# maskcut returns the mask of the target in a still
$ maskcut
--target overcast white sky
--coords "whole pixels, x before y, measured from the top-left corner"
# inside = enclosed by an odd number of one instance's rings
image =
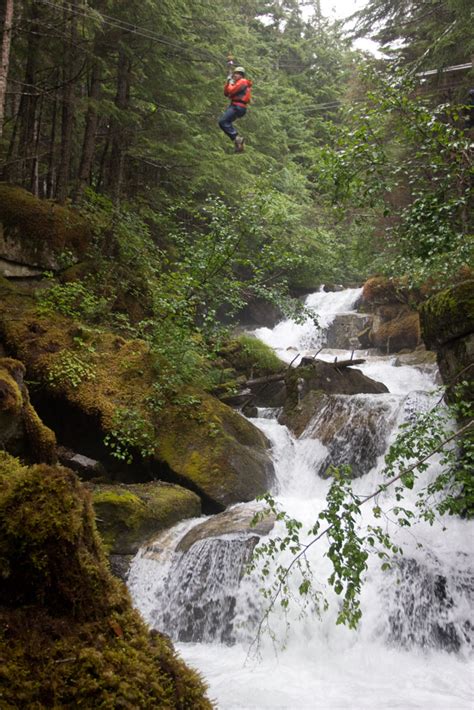
[[[321,10],[323,15],[329,18],[333,17],[339,19],[343,19],[349,16],[358,10],[362,9],[367,4],[367,0],[320,0],[321,4]],[[368,51],[374,54],[378,54],[376,44],[370,40],[366,39],[359,39],[354,42],[354,46],[362,50]]]

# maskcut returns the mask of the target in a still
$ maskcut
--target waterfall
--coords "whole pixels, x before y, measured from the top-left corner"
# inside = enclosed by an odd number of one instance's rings
[[[255,529],[248,524],[261,503],[240,504],[217,516],[186,521],[165,532],[138,553],[132,565],[128,583],[133,598],[149,625],[172,636],[185,659],[203,674],[218,708],[312,710],[407,708],[461,710],[472,708],[472,652],[474,633],[471,618],[474,598],[473,523],[453,517],[404,529],[397,526],[389,512],[382,523],[405,552],[391,560],[390,570],[382,571],[379,559],[371,558],[361,596],[362,621],[356,633],[335,624],[339,601],[326,582],[331,570],[323,539],[307,553],[315,577],[329,600],[329,609],[318,618],[315,614],[301,615],[299,607],[277,608],[268,620],[275,638],[266,634],[260,639],[259,659],[248,653],[266,607],[259,589],[260,580],[244,571],[260,535],[278,535],[284,529],[281,522],[268,521],[267,528]],[[401,424],[412,420],[416,412],[429,409],[435,402],[436,369],[398,366],[395,359],[370,352],[361,368],[365,374],[386,384],[390,393],[373,395],[332,395],[315,415],[297,440],[277,419],[278,410],[261,409],[253,421],[271,441],[276,477],[274,494],[281,508],[310,527],[324,506],[330,482],[325,476],[329,465],[351,464],[356,494],[368,495],[380,485],[384,454]],[[256,334],[291,362],[297,352],[320,349],[327,341],[327,328],[341,315],[349,315],[361,292],[357,288],[335,293],[318,292],[307,299],[307,305],[318,315],[319,329],[311,322],[299,325],[287,320],[272,330],[259,329]],[[395,502],[393,490],[380,494],[380,506],[388,512]],[[369,505],[362,513],[363,524],[376,523]],[[435,457],[426,476],[434,477],[439,469],[439,460]],[[335,350],[322,350],[319,357],[333,358]],[[416,504],[417,487],[406,496]],[[275,651],[277,641],[285,640],[285,647]],[[294,578],[296,595],[300,579]],[[349,354],[337,351],[341,359]]]

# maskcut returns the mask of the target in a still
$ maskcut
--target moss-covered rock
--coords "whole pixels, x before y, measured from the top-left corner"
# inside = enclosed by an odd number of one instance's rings
[[[474,332],[474,279],[470,279],[444,290],[433,296],[420,306],[421,327],[423,339],[427,347],[435,350],[439,347],[449,342],[468,335]]]
[[[97,527],[109,553],[115,555],[131,555],[136,553],[141,545],[158,532],[186,518],[197,517],[201,514],[201,503],[199,497],[190,491],[178,486],[159,482],[151,482],[144,484],[120,485],[99,485],[91,486],[94,507],[97,517]]]
[[[224,507],[232,503],[249,501],[269,489],[273,479],[273,467],[267,452],[267,441],[262,433],[234,410],[213,397],[203,394],[197,415],[190,417],[177,408],[167,410],[162,419],[162,428],[158,443],[159,456],[177,473],[186,484],[219,506]]]
[[[268,375],[286,370],[287,365],[279,359],[272,349],[257,338],[247,335],[242,335],[229,341],[226,346],[222,349],[221,354],[227,362],[228,366],[232,367],[238,375],[243,375],[247,378],[259,377]]]
[[[230,408],[204,392],[193,390],[183,392],[183,404],[175,404],[156,414],[147,403],[154,398],[154,385],[159,374],[147,344],[139,340],[127,340],[107,331],[86,329],[65,316],[40,314],[32,297],[19,293],[7,293],[0,304],[0,333],[10,350],[26,364],[30,376],[42,383],[43,391],[54,397],[54,411],[61,413],[62,420],[74,409],[81,417],[81,428],[86,418],[90,422],[85,439],[100,441],[107,435],[126,457],[130,453],[144,453],[147,459],[159,469],[152,474],[189,487],[220,507],[233,503],[250,500],[267,489],[272,479],[273,468],[266,450],[266,440],[259,430]]]
[[[27,389],[23,382],[25,367],[21,362],[10,358],[0,358],[0,446],[15,454],[22,455],[34,462],[54,463],[56,459],[56,439],[53,431],[45,426],[30,402]]]
[[[26,468],[4,453],[0,455],[0,569],[2,580],[0,591],[0,695],[3,708],[143,708],[186,708],[211,709],[202,681],[175,654],[169,642],[159,634],[150,635],[132,607],[125,587],[110,575],[95,527],[90,497],[71,471],[59,467],[37,466]]]
[[[78,256],[83,255],[88,248],[92,235],[90,227],[76,211],[45,200],[40,200],[21,188],[0,183],[0,257],[22,264],[26,264],[43,268],[58,268],[58,258],[66,251]]]

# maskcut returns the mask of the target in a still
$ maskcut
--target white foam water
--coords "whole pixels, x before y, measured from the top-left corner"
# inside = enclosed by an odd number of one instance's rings
[[[330,608],[319,617],[314,613],[302,616],[298,607],[292,605],[286,615],[278,604],[268,620],[274,637],[263,633],[255,655],[258,624],[264,615],[265,605],[257,578],[243,574],[253,544],[248,533],[224,535],[197,542],[187,551],[180,551],[179,543],[202,519],[186,521],[161,535],[154,544],[140,551],[132,565],[128,583],[135,603],[149,624],[171,635],[184,659],[201,672],[209,686],[209,696],[220,710],[337,710],[341,708],[355,710],[473,710],[472,614],[474,567],[472,544],[473,523],[456,517],[419,524],[409,529],[397,527],[390,512],[396,499],[389,488],[377,500],[387,514],[382,523],[404,550],[404,557],[394,560],[390,570],[382,571],[378,558],[371,558],[361,596],[362,620],[356,632],[335,624],[340,601],[326,582],[330,569],[324,538],[307,552],[316,582],[328,598]],[[397,427],[434,403],[434,375],[408,366],[395,367],[391,357],[370,356],[363,367],[365,374],[386,383],[389,394],[333,398],[330,411],[316,415],[298,440],[277,422],[274,411],[262,409],[253,421],[271,441],[277,482],[274,493],[280,507],[310,527],[324,507],[330,482],[320,476],[328,460],[356,465],[361,474],[352,484],[358,495],[369,495],[380,485],[384,451],[396,435]],[[285,353],[299,351],[305,346],[317,349],[325,336],[287,321],[269,332],[262,328],[256,334]],[[359,295],[358,289],[334,294],[317,293],[307,301],[317,310],[320,322],[327,324],[340,312],[348,313]],[[341,424],[334,440],[320,441],[326,418],[335,415]],[[370,504],[362,510],[361,526],[375,522]],[[434,460],[426,476],[433,478],[439,469],[439,460]],[[271,535],[284,532],[282,522],[276,524]],[[406,495],[414,504],[417,493],[416,487]],[[300,580],[297,573],[292,581],[296,594]],[[374,430],[373,419],[380,423]]]

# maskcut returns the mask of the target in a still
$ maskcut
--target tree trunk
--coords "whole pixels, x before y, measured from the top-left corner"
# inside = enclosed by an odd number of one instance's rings
[[[55,150],[57,121],[58,105],[58,98],[57,93],[55,93],[53,105],[52,109],[50,134],[49,143],[48,166],[47,171],[45,190],[45,197],[51,198],[55,195],[56,175]],[[59,80],[59,70],[56,73],[56,84]]]
[[[79,199],[84,190],[90,182],[90,179],[96,143],[96,137],[99,117],[97,107],[97,102],[100,96],[102,79],[101,72],[101,63],[99,59],[96,59],[93,64],[91,74],[91,81],[89,95],[89,104],[86,121],[78,179],[75,196],[75,202]]]
[[[125,113],[129,105],[131,70],[131,60],[123,47],[120,47],[118,58],[117,90],[115,101],[116,106],[120,109],[120,116],[111,122],[110,133],[110,160],[108,168],[107,183],[107,187],[114,203],[119,203],[123,177],[124,161],[129,142],[129,137],[128,132],[124,123]]]
[[[65,51],[63,79],[64,83],[62,102],[61,131],[61,151],[56,194],[56,198],[60,203],[64,203],[68,194],[72,148],[72,142],[74,119],[75,89],[73,80],[74,74],[74,65],[75,47],[77,40],[77,20],[76,11],[79,0],[72,0],[73,11],[70,18],[71,27],[70,30],[70,40],[65,46]]]
[[[0,138],[2,137],[3,131],[6,91],[9,67],[11,40],[13,22],[14,4],[13,0],[6,0],[3,22],[2,45],[1,49],[0,70]]]
[[[30,156],[34,153],[35,145],[34,131],[38,98],[36,88],[36,73],[39,53],[40,31],[38,20],[40,16],[39,6],[33,3],[31,11],[31,24],[29,30],[23,92],[21,96],[16,122],[10,144],[4,173],[5,179],[21,183],[31,188],[30,181],[31,171],[29,166]],[[18,147],[15,154],[15,142],[18,135]],[[14,159],[16,154],[19,160]]]

